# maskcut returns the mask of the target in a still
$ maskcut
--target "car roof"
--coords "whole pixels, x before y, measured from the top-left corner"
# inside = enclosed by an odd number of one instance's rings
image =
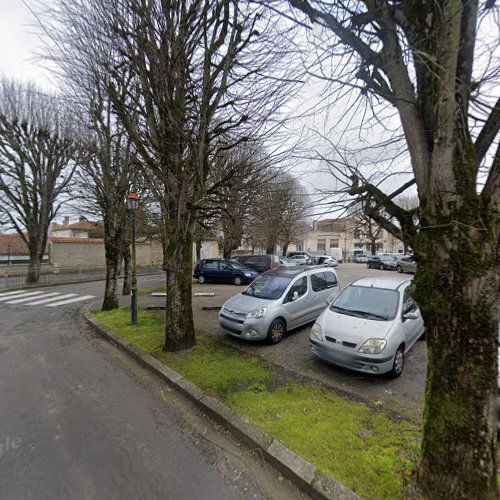
[[[299,266],[295,267],[281,268],[268,271],[262,274],[268,276],[278,276],[292,278],[292,279],[301,274],[311,274],[315,271],[327,271],[332,272],[336,274],[335,270],[321,266]]]
[[[399,289],[402,285],[411,281],[411,280],[405,277],[393,276],[382,277],[367,277],[361,278],[351,283],[350,286],[361,286],[366,287],[381,288],[386,289],[395,290]]]

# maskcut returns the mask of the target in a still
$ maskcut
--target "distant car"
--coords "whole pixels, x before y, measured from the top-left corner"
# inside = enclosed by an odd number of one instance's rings
[[[311,264],[313,259],[309,256],[304,254],[297,254],[299,255],[294,255],[286,259],[291,262],[292,262],[296,265],[304,265]]]
[[[414,257],[412,256],[403,256],[402,258],[397,261],[396,266],[397,271],[400,273],[406,272],[411,273],[416,273],[417,263]]]
[[[392,270],[396,270],[396,260],[393,256],[389,255],[385,255],[381,254],[381,255],[372,256],[367,259],[367,267],[371,269]]]
[[[309,341],[312,352],[317,356],[330,363],[364,373],[380,374],[389,373],[394,377],[401,375],[404,367],[405,356],[414,344],[424,334],[424,323],[417,305],[410,293],[411,281],[395,277],[362,278],[350,284],[333,300],[331,304],[318,318],[312,328]]]
[[[297,265],[296,263],[287,259],[282,257],[282,258],[279,259],[280,264],[280,268],[287,267],[292,267]]]
[[[314,264],[326,266],[324,267],[336,267],[338,264],[337,260],[333,257],[329,256],[321,256],[316,258]]]
[[[275,344],[281,341],[287,332],[315,320],[318,316],[339,292],[339,282],[335,270],[323,268],[305,268],[292,267],[270,271],[262,274],[243,292],[233,297],[223,304],[219,314],[219,322],[222,329],[231,335],[248,340],[266,339],[270,344]]]
[[[236,260],[241,263],[240,264],[257,272],[262,273],[270,270],[280,268],[279,256],[274,254],[253,254],[251,255],[242,255],[236,256],[231,259]]]
[[[368,256],[367,256],[364,254],[355,254],[353,258],[353,262],[358,263],[366,263],[368,260]]]
[[[289,259],[297,255],[304,255],[308,257],[312,262],[312,257],[308,252],[302,251],[292,251],[287,253],[287,259]]]
[[[245,267],[236,261],[228,259],[204,259],[195,264],[193,271],[193,276],[201,285],[207,282],[232,283],[239,285],[251,283],[259,274],[255,271]]]

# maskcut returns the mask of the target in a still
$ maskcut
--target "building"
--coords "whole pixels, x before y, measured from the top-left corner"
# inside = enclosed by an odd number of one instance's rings
[[[372,254],[372,243],[376,252],[385,252],[394,253],[403,252],[403,243],[392,235],[371,221],[360,221],[353,218],[319,219],[313,222],[312,229],[307,232],[303,240],[296,242],[289,247],[289,251],[305,251],[315,254],[325,254],[331,246],[341,248],[345,260],[351,260],[355,250],[362,250],[367,254]]]
[[[29,251],[25,241],[17,232],[12,234],[0,234],[0,265],[4,265],[25,264],[29,262]],[[43,258],[43,262],[49,262],[49,257],[47,250]]]
[[[62,224],[52,223],[49,229],[49,237],[68,238],[89,238],[89,232],[103,227],[98,223],[89,221],[84,217],[80,217],[78,222],[70,224],[70,220],[69,217],[65,217]]]

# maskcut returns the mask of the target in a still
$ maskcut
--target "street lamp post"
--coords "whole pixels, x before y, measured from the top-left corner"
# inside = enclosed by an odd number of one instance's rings
[[[128,204],[131,214],[131,325],[137,325],[138,321],[137,288],[136,259],[136,211],[138,207],[140,197],[136,193],[130,192],[128,195]]]

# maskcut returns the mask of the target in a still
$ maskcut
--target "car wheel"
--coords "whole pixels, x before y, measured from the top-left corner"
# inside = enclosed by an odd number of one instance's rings
[[[206,280],[205,276],[201,275],[198,277],[198,281],[201,285],[202,284],[206,283]]]
[[[371,269],[371,264],[369,263],[367,263],[367,268],[370,269]]]
[[[396,378],[400,376],[403,371],[405,358],[404,355],[404,346],[400,345],[397,350],[395,354],[393,363],[393,367],[390,373],[391,378]]]
[[[402,273],[403,271],[401,266],[399,265],[397,265],[396,269],[398,273]]]
[[[238,286],[242,285],[243,281],[241,277],[239,276],[235,276],[233,280],[233,283]]]
[[[381,269],[379,270],[384,270],[384,266],[382,262],[379,267]]]
[[[273,344],[278,344],[282,340],[286,333],[286,327],[285,322],[281,319],[277,318],[270,325],[266,339],[268,343]]]

